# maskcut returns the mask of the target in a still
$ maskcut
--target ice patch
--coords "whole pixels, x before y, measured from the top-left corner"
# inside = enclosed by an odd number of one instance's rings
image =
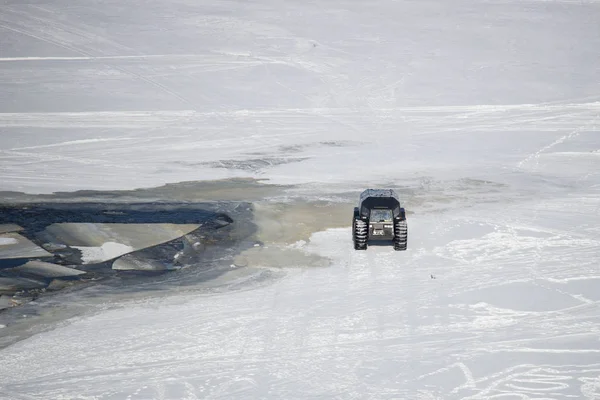
[[[80,271],[76,269],[41,261],[33,260],[23,265],[17,267],[10,270],[19,273],[24,273],[46,278],[72,277],[85,274],[85,271]]]
[[[113,259],[128,253],[134,251],[134,248],[120,243],[112,242],[106,242],[101,247],[73,246],[73,247],[81,251],[81,258],[84,263],[102,262],[103,261]]]
[[[163,262],[160,260],[153,259],[148,257],[141,256],[138,254],[129,254],[115,260],[112,266],[112,270],[133,271],[163,271],[171,269],[177,269],[172,264]]]

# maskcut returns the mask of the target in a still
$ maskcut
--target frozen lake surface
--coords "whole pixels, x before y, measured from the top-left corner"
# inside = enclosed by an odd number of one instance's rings
[[[131,200],[158,197],[189,201],[251,201],[260,248],[238,249],[230,273],[212,277],[197,285],[172,285],[168,291],[144,290],[144,281],[125,292],[106,287],[59,294],[38,307],[47,310],[69,302],[80,306],[59,318],[43,317],[31,336],[0,350],[0,398],[160,399],[201,398],[600,399],[600,69],[600,4],[596,1],[406,1],[250,2],[179,1],[83,2],[44,0],[27,3],[5,0],[0,5],[0,173],[2,202],[97,197],[91,190],[118,191]],[[372,246],[365,252],[352,251],[350,226],[352,206],[365,187],[394,187],[408,211],[408,252],[394,252],[390,247]],[[262,185],[246,187],[219,181],[206,194],[185,183],[233,178],[262,179]]]

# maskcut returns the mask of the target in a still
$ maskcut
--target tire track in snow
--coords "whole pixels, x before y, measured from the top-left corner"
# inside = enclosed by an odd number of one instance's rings
[[[105,138],[96,138],[66,141],[49,144],[14,148],[8,150],[14,152],[24,150],[29,150],[49,148],[69,146],[83,146],[91,144],[118,142],[128,142],[135,141],[135,144],[138,145],[144,142],[160,139],[168,139],[168,140],[176,138],[189,137],[189,135],[180,135],[158,136],[149,136],[145,135],[142,137],[127,137]]]
[[[0,126],[5,127],[30,127],[57,128],[61,127],[68,128],[82,127],[93,128],[136,128],[144,129],[150,126],[159,126],[182,121],[189,121],[191,117],[195,117],[202,116],[192,110],[166,110],[164,111],[115,111],[81,112],[35,113],[0,113]],[[212,116],[209,114],[205,114],[204,116]]]
[[[571,132],[567,134],[562,136],[556,140],[538,150],[534,153],[531,154],[523,160],[516,165],[520,168],[532,161],[535,160],[536,162],[534,169],[537,169],[539,165],[539,159],[542,154],[547,151],[554,147],[567,141],[579,135],[584,128],[582,125]]]
[[[550,109],[546,106],[534,107],[527,105],[484,106],[480,105],[468,106],[406,107],[389,108],[381,110],[397,115],[396,120],[423,125],[421,130],[413,133],[418,134],[433,128],[452,130],[476,130],[493,131],[514,130],[526,127],[539,130],[550,130],[555,131],[576,124],[575,130],[540,150],[544,151],[575,136],[585,128],[579,122],[588,121],[588,125],[596,126],[589,119],[596,118],[600,108],[600,103],[557,106]],[[0,126],[8,127],[33,126],[41,126],[40,121],[64,122],[66,127],[69,122],[76,121],[86,122],[95,119],[105,122],[105,126],[111,126],[113,120],[142,122],[157,117],[163,119],[218,117],[240,118],[257,116],[279,118],[286,115],[301,117],[320,116],[353,129],[353,124],[355,120],[373,123],[359,112],[364,111],[369,116],[372,110],[367,107],[363,109],[351,108],[284,108],[262,109],[238,109],[202,112],[191,109],[180,110],[130,111],[63,112],[35,113],[0,113]],[[501,114],[510,111],[520,111],[519,115],[509,114]],[[540,112],[544,114],[551,114],[543,118],[539,117]],[[505,119],[510,121],[500,124]],[[536,152],[528,157],[535,157]]]
[[[77,23],[69,21],[64,17],[62,22],[58,20],[63,16],[58,12],[43,7],[35,4],[26,4],[18,8],[14,6],[5,8],[5,13],[15,15],[8,20],[15,22],[24,26],[26,32],[43,29],[44,34],[59,43],[65,44],[80,53],[89,52],[83,48],[82,38],[90,43],[96,43],[96,47],[91,47],[89,51],[94,52],[99,52],[98,43],[108,44],[111,52],[115,51],[133,52],[132,48],[120,44],[106,37],[92,33],[89,26],[85,26],[81,28],[77,27]],[[26,20],[34,22],[28,26]],[[61,36],[67,36],[64,40]],[[67,35],[61,35],[62,32]]]
[[[7,25],[7,23],[22,22],[21,19],[12,19],[4,20],[4,24],[0,24],[0,27],[14,31],[72,51],[86,57],[94,57],[94,54],[88,50],[84,50],[81,45],[76,43],[70,43],[66,40],[57,38],[57,28],[60,29],[56,22],[52,20],[31,15],[28,13],[17,13],[43,23],[55,28],[54,31],[44,32],[45,36],[34,33],[36,28],[27,27],[19,28],[13,28]],[[193,103],[168,87],[153,79],[113,63],[104,62],[104,65],[108,66],[147,83],[172,96],[180,100],[182,103],[194,106]],[[78,29],[74,29],[68,25],[63,24],[63,31],[74,36],[79,35],[93,42],[96,38],[95,35],[90,36],[87,32]],[[54,37],[56,39],[50,39],[46,36]],[[128,49],[126,46],[122,48]],[[95,51],[95,48],[90,51]],[[110,61],[106,58],[105,61]]]
[[[29,57],[0,57],[0,62],[12,62],[29,61],[33,62],[46,61],[92,61],[115,60],[138,60],[161,59],[179,59],[177,58],[192,59],[198,58],[203,60],[207,57],[202,54],[174,54],[156,54],[134,55],[117,55],[95,56],[75,56],[69,57],[65,56]],[[232,64],[241,64],[233,62],[232,62]],[[247,63],[240,63],[244,65]]]
[[[568,365],[554,365],[545,363],[543,364],[521,364],[510,367],[496,373],[477,379],[475,382],[478,388],[476,393],[463,398],[463,400],[482,400],[494,398],[513,397],[527,399],[540,396],[549,395],[556,396],[562,394],[566,397],[574,397],[564,393],[576,385],[586,399],[594,400],[599,393],[597,384],[600,371],[600,364]]]
[[[10,156],[17,156],[35,160],[34,162],[63,161],[65,161],[85,165],[98,165],[106,167],[122,168],[127,169],[136,169],[136,167],[129,165],[125,165],[122,163],[114,163],[104,160],[93,159],[88,157],[81,158],[57,155],[46,153],[36,153],[19,151],[5,150],[0,150],[0,154],[4,154]]]
[[[4,23],[0,23],[0,28],[12,31],[41,41],[46,43],[55,45],[62,48],[78,53],[80,53],[79,51],[64,43],[58,42],[30,32],[21,29],[8,26]],[[87,57],[93,57],[92,55]]]

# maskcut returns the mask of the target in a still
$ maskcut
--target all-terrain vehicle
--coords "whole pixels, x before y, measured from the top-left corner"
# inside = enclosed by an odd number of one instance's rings
[[[383,244],[387,241],[393,244],[395,250],[402,251],[407,250],[407,225],[405,209],[401,207],[398,196],[392,189],[367,189],[361,193],[358,207],[354,207],[354,212],[352,226],[352,231],[354,246],[355,250],[366,250],[370,241],[376,241]]]

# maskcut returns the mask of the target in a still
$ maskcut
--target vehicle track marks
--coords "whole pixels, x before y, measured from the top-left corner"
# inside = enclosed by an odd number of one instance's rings
[[[44,36],[31,31],[37,27],[29,27],[15,28],[7,25],[7,23],[14,23],[14,21],[19,21],[22,19],[4,19],[4,23],[0,25],[0,27],[38,39],[74,52],[86,57],[95,58],[93,52],[98,49],[87,50],[75,41],[71,43],[64,39],[53,39],[47,37],[59,37],[56,33],[58,28],[71,35],[84,37],[93,42],[97,37],[77,28],[63,24],[57,24],[54,20],[37,16],[30,15],[30,13],[16,12],[17,15],[25,16],[36,21],[41,22],[55,29],[44,32]],[[190,105],[195,108],[194,103],[160,82],[146,76],[114,63],[109,63],[110,59],[102,59],[104,65],[120,71],[127,75],[134,77],[178,99],[184,104]],[[116,48],[120,50],[131,50],[126,47],[120,46]]]

